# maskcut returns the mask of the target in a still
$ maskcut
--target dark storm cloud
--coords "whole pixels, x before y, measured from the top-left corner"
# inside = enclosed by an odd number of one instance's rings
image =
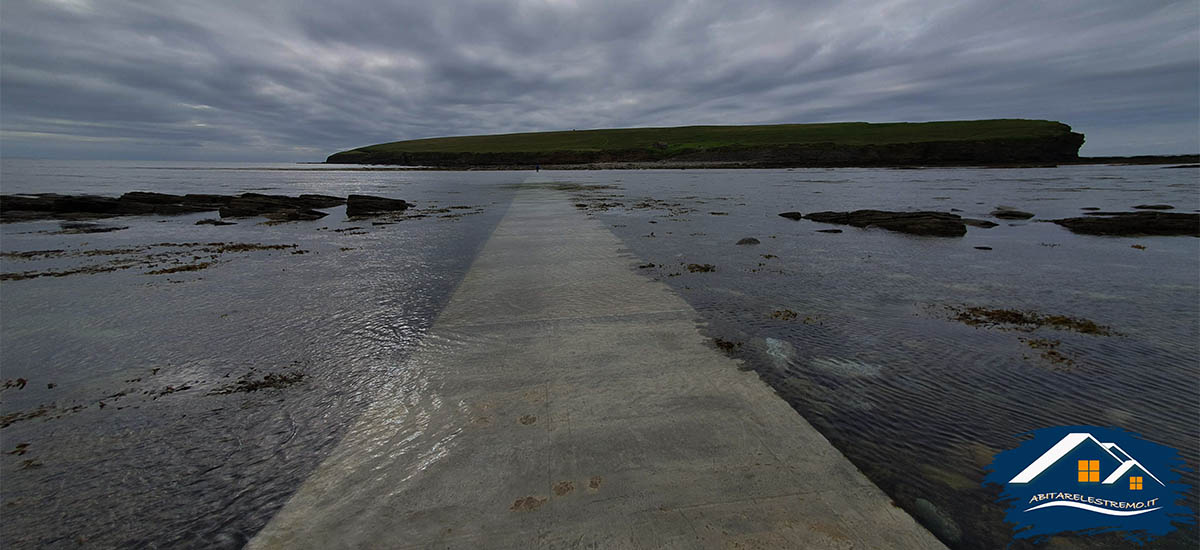
[[[1087,134],[1086,155],[1194,151],[1200,148],[1200,19],[1195,1],[1175,2],[941,2],[602,1],[422,2],[128,2],[89,0],[10,0],[0,10],[0,134],[4,156],[103,156],[120,158],[319,159],[333,151],[376,142],[443,135],[622,126],[1018,117],[1060,119]]]

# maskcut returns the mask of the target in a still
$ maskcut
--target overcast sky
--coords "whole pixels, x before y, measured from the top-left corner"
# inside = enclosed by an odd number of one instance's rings
[[[246,0],[232,1],[4,0],[0,12],[0,154],[7,157],[317,161],[335,151],[379,142],[435,136],[604,127],[847,121],[912,121],[991,118],[1041,118],[1063,121],[1088,136],[1083,155],[1198,152],[1200,139],[1200,2],[1019,0],[807,1],[535,0],[500,2],[370,0],[357,2]]]

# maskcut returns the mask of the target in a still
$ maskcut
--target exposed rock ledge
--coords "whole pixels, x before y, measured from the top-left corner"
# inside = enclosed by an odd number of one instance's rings
[[[249,193],[236,195],[194,194],[178,195],[138,191],[127,193],[116,198],[92,195],[32,194],[12,194],[0,195],[0,222],[46,219],[89,219],[136,215],[179,215],[218,210],[222,218],[263,216],[275,220],[287,221],[320,219],[328,214],[317,210],[346,204],[348,216],[360,216],[404,210],[412,205],[406,201],[366,195],[350,195],[349,199],[317,194],[302,194],[298,196],[272,195]]]
[[[930,211],[902,212],[871,210],[857,210],[850,212],[835,212],[831,211],[819,212],[803,215],[803,219],[826,223],[850,225],[857,227],[878,227],[889,230],[917,235],[949,237],[959,237],[967,233],[965,220],[956,214]],[[779,215],[791,219],[800,219],[799,212],[786,212]]]
[[[1156,211],[1139,211],[1135,212],[1091,212],[1087,216],[1052,220],[1053,222],[1076,233],[1092,235],[1126,236],[1141,235],[1166,236],[1178,235],[1200,237],[1200,214],[1192,213],[1175,213]]]

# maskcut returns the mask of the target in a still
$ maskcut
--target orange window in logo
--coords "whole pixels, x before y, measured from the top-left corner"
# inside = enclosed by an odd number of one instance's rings
[[[1078,460],[1078,481],[1082,483],[1095,482],[1100,482],[1099,464],[1099,460]]]
[[[1130,490],[1143,490],[1143,477],[1139,476],[1132,476],[1129,478],[1130,484]]]

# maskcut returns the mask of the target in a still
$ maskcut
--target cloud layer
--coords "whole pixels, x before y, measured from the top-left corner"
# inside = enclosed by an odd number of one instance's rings
[[[528,0],[501,2],[371,0],[349,6],[330,1],[222,1],[10,0],[0,10],[0,155],[14,156],[153,159],[318,160],[335,151],[371,143],[432,136],[603,127],[800,122],[930,120],[1010,117],[1060,119],[1088,135],[1083,154],[1183,153],[1200,151],[1200,6],[1196,2],[924,0],[806,2],[755,0],[732,2],[673,0]]]

